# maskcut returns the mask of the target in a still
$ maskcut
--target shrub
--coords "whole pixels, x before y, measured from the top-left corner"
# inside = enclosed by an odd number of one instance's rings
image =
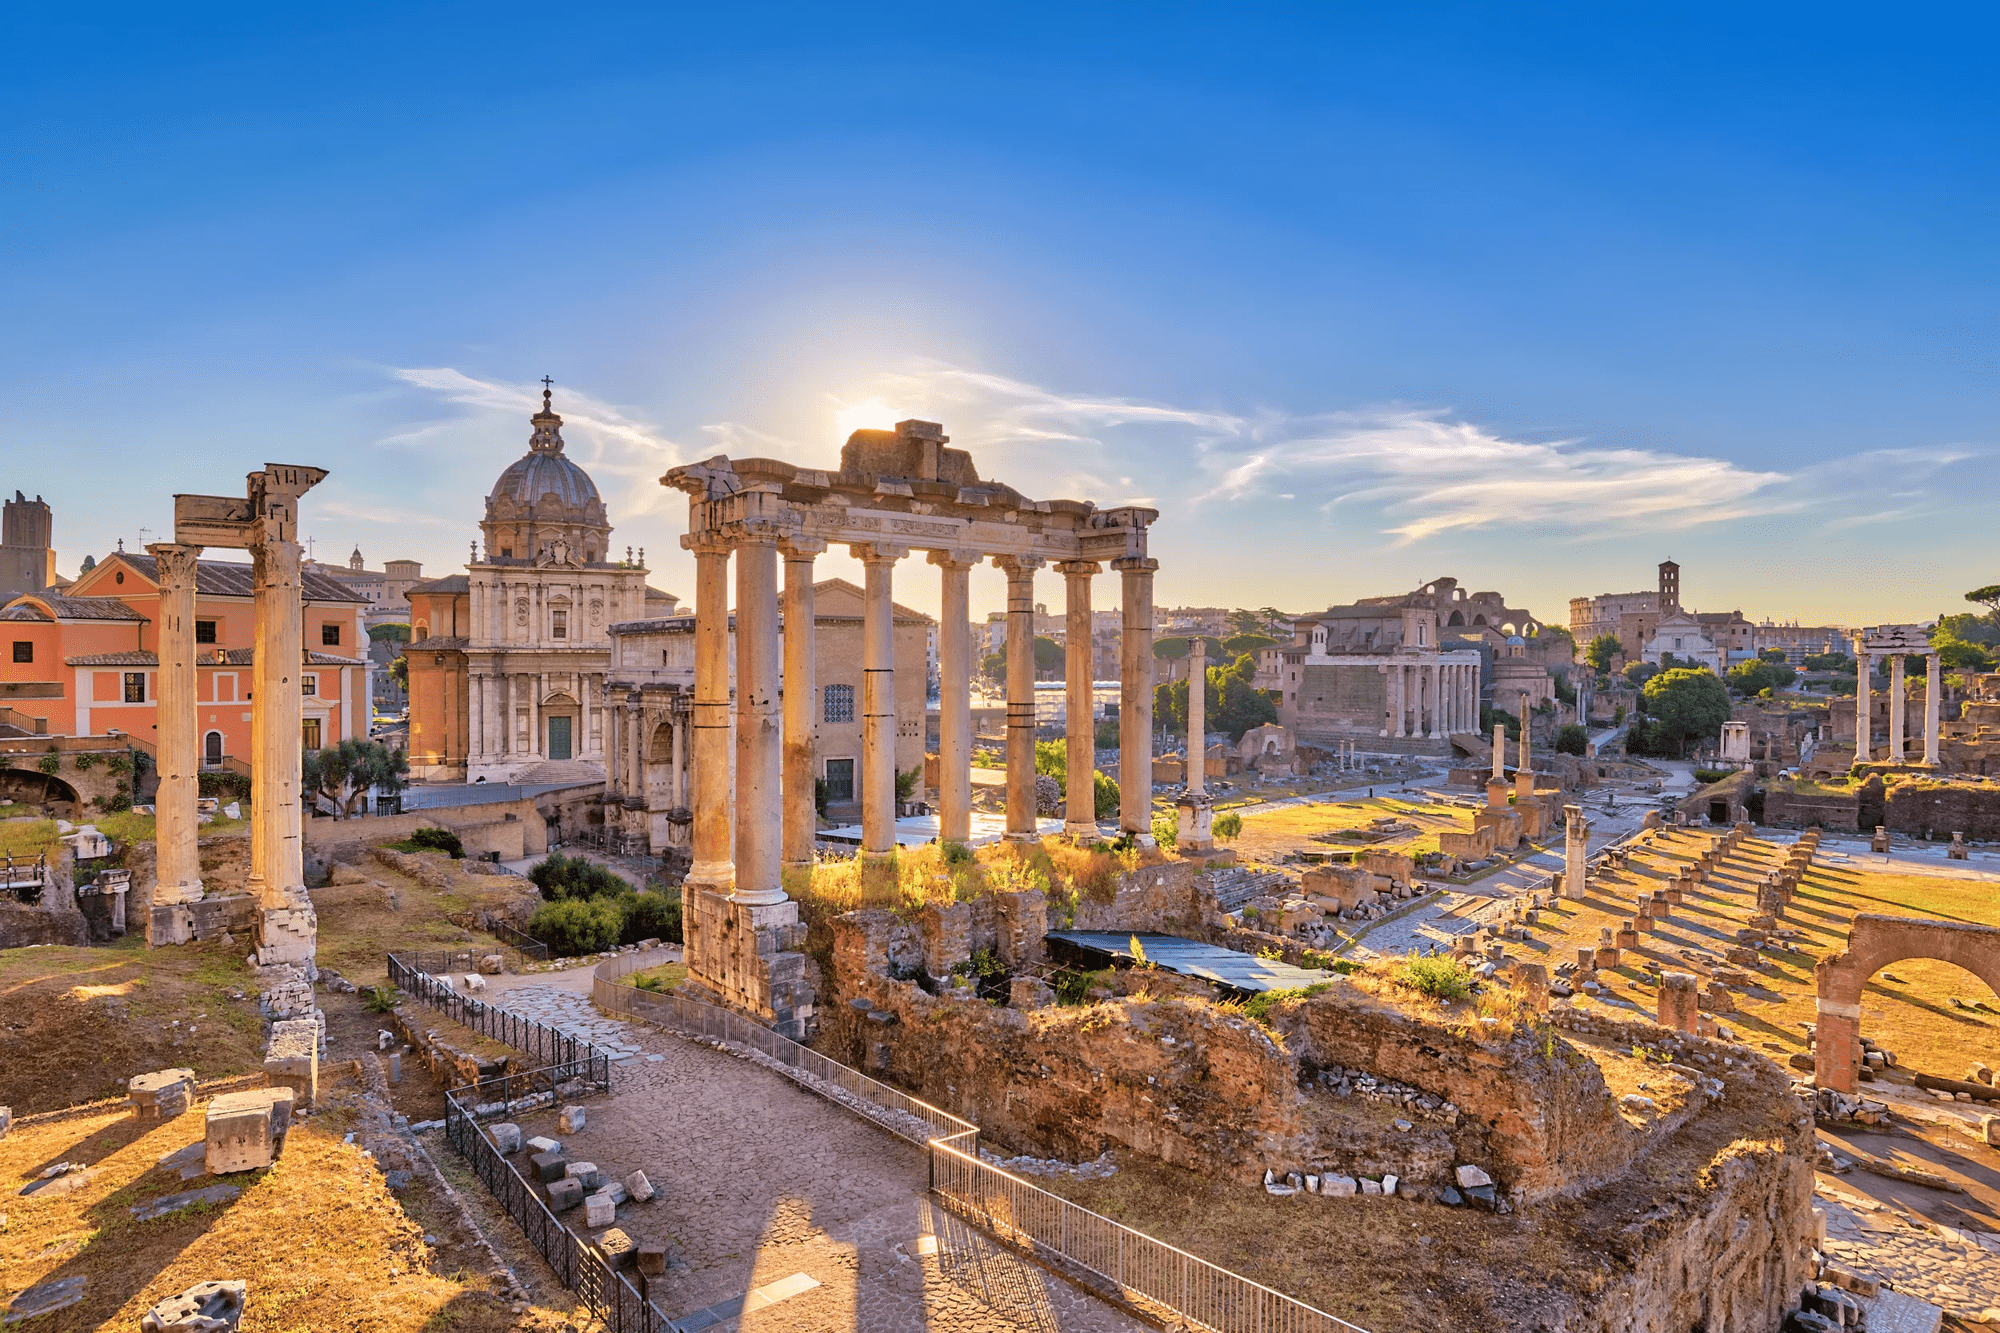
[[[1456,958],[1437,956],[1408,958],[1393,974],[1393,980],[1402,985],[1439,1000],[1459,1000],[1470,995],[1473,976]]]
[[[1244,1004],[1245,1015],[1261,1025],[1269,1026],[1271,1019],[1270,1011],[1274,1005],[1287,1001],[1310,998],[1328,990],[1332,983],[1322,982],[1299,988],[1269,990],[1252,995]]]
[[[1156,845],[1162,848],[1172,848],[1176,845],[1178,830],[1178,819],[1173,813],[1155,814],[1152,821],[1152,832]]]
[[[1697,768],[1693,770],[1693,778],[1698,784],[1706,785],[1721,781],[1734,775],[1734,770]]]
[[[37,766],[42,773],[52,776],[59,772],[61,764],[61,755],[58,747],[52,746],[38,761]]]
[[[1117,782],[1102,772],[1093,770],[1093,781],[1094,818],[1101,820],[1113,817],[1118,813],[1120,798],[1120,789]]]
[[[532,868],[528,876],[548,902],[601,897],[616,897],[632,891],[632,886],[609,869],[584,857],[568,857],[557,852]]]
[[[1583,726],[1576,724],[1567,724],[1560,730],[1554,743],[1554,748],[1557,752],[1578,756],[1586,754],[1588,743],[1588,733]]]
[[[977,859],[976,854],[972,848],[963,843],[955,841],[947,841],[942,844],[941,853],[942,860],[945,865],[954,867],[975,864]]]
[[[1214,816],[1211,827],[1214,838],[1226,842],[1231,841],[1240,835],[1242,827],[1242,816],[1234,811]]]
[[[391,988],[377,986],[366,991],[365,1006],[369,1012],[376,1014],[388,1014],[397,1007],[397,996]]]
[[[454,859],[463,859],[465,853],[461,838],[451,830],[433,827],[420,827],[410,834],[406,841],[413,850],[443,852],[448,854]]]
[[[558,956],[572,956],[603,951],[618,943],[622,931],[624,915],[615,899],[592,897],[551,901],[538,908],[529,921],[528,932],[548,946],[551,953]]]
[[[614,900],[621,908],[623,920],[620,936],[620,943],[636,943],[642,939],[657,938],[664,942],[676,943],[682,940],[682,903],[678,897],[655,892],[633,894]]]

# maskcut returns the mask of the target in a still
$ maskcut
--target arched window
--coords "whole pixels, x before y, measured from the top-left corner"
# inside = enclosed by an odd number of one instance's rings
[[[224,757],[224,741],[222,733],[218,731],[209,731],[204,738],[204,763],[209,766],[220,766]]]
[[[1465,620],[1462,611],[1454,610],[1451,614],[1447,623],[1450,626],[1464,626]]]

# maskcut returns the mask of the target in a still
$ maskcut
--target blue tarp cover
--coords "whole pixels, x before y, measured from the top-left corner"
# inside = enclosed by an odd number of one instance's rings
[[[1335,979],[1336,973],[1300,968],[1277,960],[1262,958],[1213,945],[1155,932],[1050,931],[1047,937],[1118,959],[1136,961],[1130,943],[1136,934],[1147,961],[1167,970],[1196,977],[1246,992],[1299,988]]]

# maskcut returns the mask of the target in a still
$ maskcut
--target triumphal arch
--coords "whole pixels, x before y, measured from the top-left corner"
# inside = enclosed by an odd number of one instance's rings
[[[687,547],[696,558],[692,743],[692,867],[684,885],[686,955],[692,979],[796,1036],[811,1028],[812,998],[796,946],[804,934],[782,872],[811,865],[816,825],[812,759],[813,635],[780,633],[780,625],[813,626],[813,562],[831,546],[845,545],[864,565],[863,759],[860,775],[864,860],[885,861],[895,850],[893,580],[899,561],[923,551],[941,581],[939,835],[948,842],[970,837],[971,675],[968,573],[990,559],[1008,578],[1006,837],[1036,838],[1034,783],[1033,579],[1044,565],[1063,575],[1066,597],[1067,834],[1095,839],[1091,580],[1108,565],[1122,575],[1119,828],[1138,839],[1150,839],[1153,579],[1146,534],[1158,511],[1069,500],[1032,500],[1005,485],[980,479],[968,451],[950,448],[940,424],[912,420],[850,436],[836,472],[803,468],[777,460],[715,458],[670,470],[661,483],[690,495]],[[735,683],[732,726],[728,568],[736,560]]]

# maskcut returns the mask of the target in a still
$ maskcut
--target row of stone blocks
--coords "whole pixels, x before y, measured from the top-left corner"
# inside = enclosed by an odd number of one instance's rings
[[[622,1182],[607,1180],[593,1162],[567,1162],[561,1142],[544,1137],[523,1138],[519,1125],[499,1122],[485,1131],[497,1151],[510,1156],[526,1148],[535,1181],[543,1184],[551,1212],[563,1212],[583,1205],[586,1229],[609,1228],[594,1242],[599,1253],[615,1270],[635,1261],[640,1272],[653,1277],[665,1272],[665,1247],[636,1245],[624,1231],[614,1227],[616,1206],[627,1201],[648,1202],[657,1194],[643,1170],[633,1170]],[[558,1125],[564,1133],[583,1128],[582,1108],[571,1106],[564,1111],[578,1113],[572,1120]]]

